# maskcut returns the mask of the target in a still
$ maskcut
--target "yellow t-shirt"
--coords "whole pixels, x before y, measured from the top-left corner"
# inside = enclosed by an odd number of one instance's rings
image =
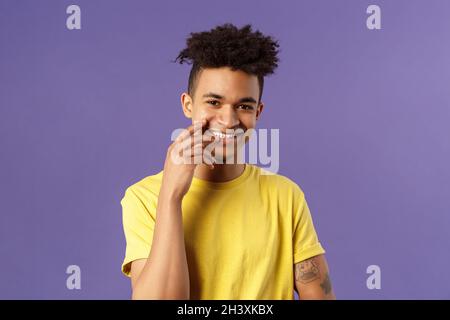
[[[182,209],[186,250],[190,277],[191,299],[294,299],[294,281],[293,264],[325,252],[318,240],[308,206],[303,192],[297,184],[282,175],[272,174],[257,166],[246,164],[244,172],[238,177],[228,182],[216,183],[194,178],[190,188],[182,202]],[[125,275],[129,276],[131,262],[137,259],[148,258],[151,247],[155,222],[157,202],[163,171],[155,175],[149,176],[128,187],[121,202],[123,213],[123,223],[127,246],[122,270]]]

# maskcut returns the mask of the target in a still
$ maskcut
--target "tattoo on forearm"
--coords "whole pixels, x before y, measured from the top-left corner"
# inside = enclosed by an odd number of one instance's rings
[[[331,293],[332,289],[331,281],[328,273],[327,273],[324,280],[323,281],[320,285],[322,289],[326,295],[330,293]]]
[[[308,283],[315,280],[320,278],[320,271],[318,265],[318,264],[315,258],[311,258],[303,261],[295,265],[295,277],[296,281],[298,281],[302,283]]]

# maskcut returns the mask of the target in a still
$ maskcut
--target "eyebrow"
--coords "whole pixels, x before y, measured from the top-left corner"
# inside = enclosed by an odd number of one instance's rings
[[[214,98],[220,100],[224,99],[224,97],[218,94],[214,93],[208,93],[201,96],[204,98]],[[239,100],[238,103],[255,103],[256,105],[257,101],[252,97],[244,97]]]

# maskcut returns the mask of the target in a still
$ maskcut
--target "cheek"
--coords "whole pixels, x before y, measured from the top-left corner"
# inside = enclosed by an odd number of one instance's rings
[[[248,129],[257,127],[256,126],[256,115],[253,115],[247,114],[242,116],[241,115],[240,119],[241,123]]]
[[[203,119],[207,119],[213,126],[217,122],[218,112],[210,107],[201,105],[193,107],[193,112],[192,121],[200,121]],[[248,129],[256,127],[256,113],[252,114],[238,113],[239,122],[244,126],[244,127]]]
[[[208,108],[204,106],[200,105],[201,106],[194,106],[192,116],[193,120],[197,120],[199,121],[206,118],[207,119],[209,120],[210,118],[214,117],[214,112],[212,111]]]
[[[193,120],[200,121],[204,119],[207,119],[210,124],[214,124],[216,122],[217,112],[216,112],[210,108],[201,106],[197,108],[196,107],[196,112],[193,113]]]

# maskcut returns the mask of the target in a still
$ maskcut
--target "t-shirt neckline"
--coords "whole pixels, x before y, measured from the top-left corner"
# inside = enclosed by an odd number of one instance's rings
[[[194,186],[201,187],[205,187],[213,189],[222,189],[220,190],[233,188],[243,183],[248,179],[250,175],[252,170],[252,166],[248,164],[245,164],[244,170],[241,175],[231,180],[224,182],[214,182],[201,179],[197,178],[194,176],[192,181],[192,185]]]

